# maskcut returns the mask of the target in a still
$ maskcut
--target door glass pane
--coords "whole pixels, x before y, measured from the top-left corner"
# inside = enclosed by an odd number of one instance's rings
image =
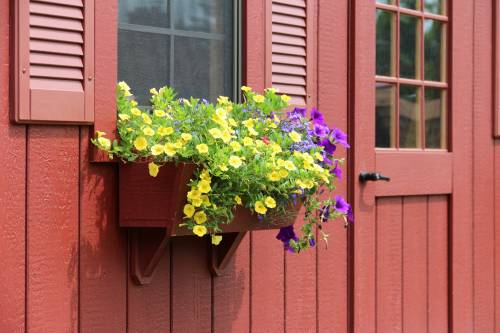
[[[446,105],[445,90],[437,88],[425,88],[425,136],[426,148],[446,148]]]
[[[399,142],[400,148],[415,148],[420,147],[420,119],[419,96],[419,88],[417,87],[405,85],[401,85],[400,88],[399,137]]]
[[[384,10],[377,10],[376,13],[376,75],[394,76],[395,52],[395,35],[394,31],[395,14]]]
[[[166,35],[156,34],[152,34],[123,30],[119,30],[118,53],[119,53],[118,70],[118,76],[120,81],[125,81],[130,84],[139,105],[149,105],[149,89],[153,87],[160,87],[169,84],[169,76],[170,70],[169,66],[170,58],[170,37]]]
[[[438,14],[445,14],[445,1],[447,0],[424,0],[424,10],[431,13]]]
[[[400,76],[406,78],[418,78],[419,59],[418,54],[419,56],[419,20],[417,17],[405,15],[401,15],[400,18]]]
[[[231,96],[232,89],[232,52],[225,52],[232,49],[231,45],[225,45],[224,41],[195,38],[181,37],[175,37],[174,70],[174,85],[176,89],[181,97],[203,97],[215,102],[219,95]]]
[[[395,129],[394,125],[395,121],[395,109],[396,89],[394,84],[377,83],[376,88],[376,147],[383,148],[391,148],[395,147]]]
[[[435,20],[427,19],[426,18],[424,26],[424,33],[425,37],[424,42],[425,58],[424,62],[425,72],[425,80],[434,81],[444,81],[445,66],[444,61],[445,57],[445,53],[444,28],[442,23]]]
[[[205,0],[172,0],[173,4],[174,20],[174,28],[176,29],[193,31],[222,33],[232,30],[232,20],[233,0],[213,0],[209,1]],[[224,26],[228,24],[231,26]]]
[[[168,0],[119,0],[119,22],[122,23],[169,28],[170,25],[169,18]]]
[[[416,0],[400,0],[400,6],[406,8],[413,9],[417,9],[418,3],[418,1]]]

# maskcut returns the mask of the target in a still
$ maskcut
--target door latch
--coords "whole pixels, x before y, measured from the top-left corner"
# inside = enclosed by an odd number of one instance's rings
[[[369,181],[390,181],[390,178],[383,175],[379,173],[373,172],[361,172],[359,175],[359,181],[363,183]]]

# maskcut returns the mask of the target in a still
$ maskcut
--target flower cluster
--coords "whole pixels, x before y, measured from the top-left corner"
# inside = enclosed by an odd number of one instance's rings
[[[193,178],[189,183],[189,190],[183,210],[184,218],[182,225],[190,229],[197,236],[211,235],[213,245],[221,242],[221,225],[232,221],[234,208],[239,205],[248,208],[262,220],[273,214],[286,214],[291,204],[301,202],[305,208],[305,222],[302,226],[300,238],[296,235],[293,226],[281,229],[277,237],[288,250],[296,252],[316,245],[314,226],[317,226],[325,241],[327,236],[321,230],[321,224],[341,216],[346,222],[352,219],[351,208],[340,195],[330,198],[327,194],[335,189],[334,181],[341,178],[341,165],[344,160],[333,157],[337,146],[349,147],[346,136],[341,130],[327,127],[322,114],[314,108],[308,118],[306,109],[296,108],[284,115],[282,111],[288,108],[289,96],[277,94],[274,88],[266,89],[263,94],[256,93],[249,87],[242,87],[244,102],[235,104],[226,97],[220,96],[215,104],[205,100],[177,98],[173,88],[151,89],[151,109],[139,108],[127,84],[121,81],[117,87],[118,129],[120,139],[112,142],[100,131],[91,142],[105,151],[112,157],[116,156],[126,162],[148,161],[150,175],[156,177],[165,163],[173,162],[189,162],[198,165]]]

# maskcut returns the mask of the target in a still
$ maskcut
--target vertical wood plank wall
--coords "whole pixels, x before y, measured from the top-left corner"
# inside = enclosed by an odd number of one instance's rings
[[[114,166],[90,164],[89,127],[22,126],[9,124],[9,1],[0,1],[0,167],[0,332],[170,332],[346,332],[348,328],[348,252],[346,232],[341,223],[331,223],[326,227],[331,236],[328,250],[321,246],[302,259],[283,252],[273,232],[256,232],[244,240],[224,277],[212,279],[206,267],[206,249],[201,239],[177,239],[163,258],[152,286],[139,287],[132,283],[128,275],[127,232],[117,227],[117,174]],[[450,280],[444,278],[439,269],[445,260],[444,251],[448,198],[438,196],[425,198],[384,198],[380,200],[401,201],[400,210],[385,211],[382,203],[378,213],[377,233],[384,233],[386,242],[377,244],[378,271],[377,326],[380,332],[400,331],[411,321],[427,325],[418,331],[442,332],[446,327],[442,309],[453,306],[445,296]],[[471,314],[461,319],[451,318],[479,332],[500,332],[500,245],[500,140],[494,141],[491,134],[492,100],[492,0],[473,1],[473,22],[462,30],[474,35],[473,62],[473,107],[470,111],[474,133],[470,139],[474,155],[471,199],[473,210],[470,250],[472,263],[463,269],[472,276],[469,290],[473,300],[457,313]],[[326,113],[329,121],[347,129],[348,0],[316,0],[317,20],[317,98],[313,103]],[[254,69],[246,80],[257,89],[264,89],[264,50],[254,49],[255,58],[246,61]],[[113,101],[114,80],[96,82],[96,108],[101,112]],[[383,230],[392,219],[417,215],[427,216],[427,224],[403,223],[405,230]],[[254,24],[265,24],[262,14],[265,0],[254,1],[246,19]],[[439,272],[438,276],[401,275],[400,265],[417,268],[425,264],[427,273]],[[117,45],[107,45],[111,52],[96,59],[96,72],[113,64],[112,55]],[[392,232],[409,233],[420,236],[423,243],[402,243],[399,237],[390,238]],[[403,288],[407,279],[427,290],[426,294]],[[427,246],[426,263],[411,255],[422,249],[424,242]],[[98,4],[99,15],[106,15],[107,2]],[[346,195],[347,187],[344,181],[338,190]],[[409,298],[423,300],[404,305]]]

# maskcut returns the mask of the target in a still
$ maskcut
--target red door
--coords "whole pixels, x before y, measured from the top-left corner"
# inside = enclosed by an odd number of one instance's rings
[[[351,14],[353,20],[351,84],[351,139],[353,143],[353,178],[351,192],[355,210],[355,225],[352,233],[353,247],[353,309],[352,324],[355,332],[447,332],[453,323],[468,322],[460,303],[466,303],[469,297],[461,286],[469,280],[460,270],[471,262],[461,248],[470,237],[470,207],[467,201],[470,185],[469,151],[468,139],[459,133],[469,125],[467,109],[472,97],[466,88],[471,60],[467,48],[472,29],[468,15],[462,10],[466,0],[453,1],[453,7],[446,0],[363,0],[354,2]]]

